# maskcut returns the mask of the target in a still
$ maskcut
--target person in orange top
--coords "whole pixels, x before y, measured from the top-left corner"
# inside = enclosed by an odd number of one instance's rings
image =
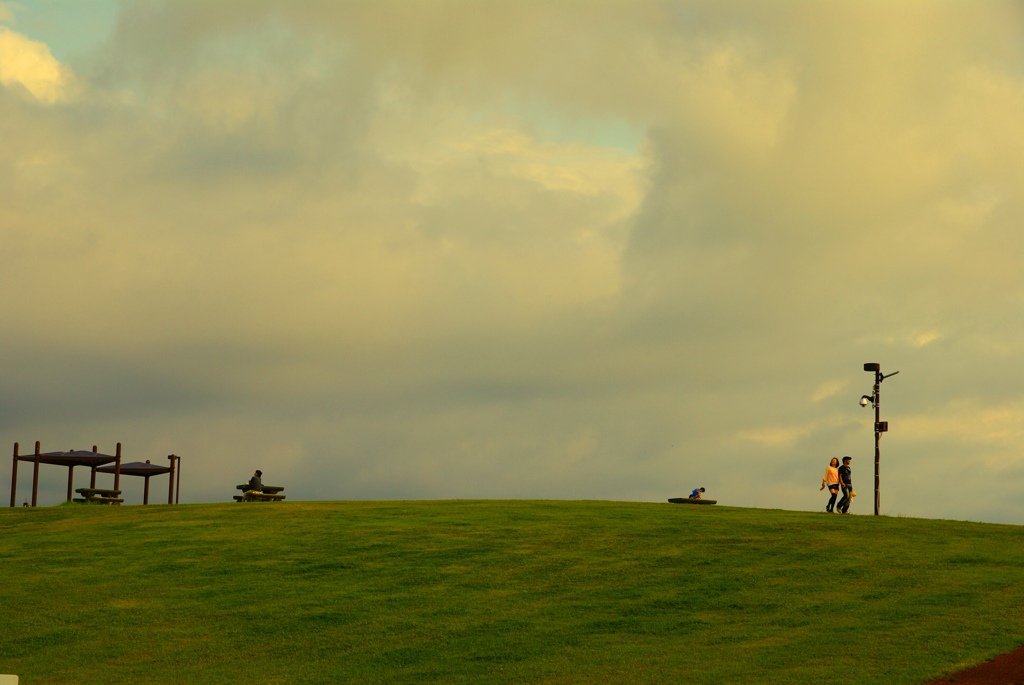
[[[828,488],[831,495],[825,510],[830,513],[834,513],[834,508],[840,487],[838,469],[840,461],[836,458],[832,458],[824,473],[820,490]]]

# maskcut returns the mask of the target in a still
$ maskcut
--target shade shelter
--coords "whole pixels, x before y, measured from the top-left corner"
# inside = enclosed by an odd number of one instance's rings
[[[121,456],[121,443],[117,443],[116,452],[113,456],[99,453],[97,448],[94,444],[92,451],[74,450],[59,452],[41,453],[40,441],[36,441],[34,454],[19,455],[19,443],[14,443],[10,506],[14,507],[16,503],[17,471],[19,461],[34,462],[33,474],[32,507],[37,506],[38,479],[40,463],[68,467],[68,479],[67,500],[72,500],[74,467],[79,466],[91,466],[91,487],[95,487],[96,472],[99,467],[113,463],[113,472],[115,476],[115,490],[119,485],[119,479]]]
[[[169,466],[153,465],[150,461],[125,463],[120,465],[120,474],[143,477],[145,481],[144,490],[144,505],[148,504],[149,494],[149,478],[159,475],[169,474],[168,504],[175,504],[175,468],[180,459],[177,455],[169,455],[167,459],[171,462]],[[116,466],[102,466],[95,470],[105,473],[114,473]],[[180,477],[180,465],[179,467],[179,479]]]

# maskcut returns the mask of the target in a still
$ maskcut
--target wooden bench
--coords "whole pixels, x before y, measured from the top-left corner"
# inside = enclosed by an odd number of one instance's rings
[[[257,501],[281,501],[287,496],[280,494],[285,488],[281,486],[263,486],[260,491],[246,490],[249,484],[236,485],[236,489],[243,490],[243,494],[234,496],[233,499],[240,502]]]
[[[105,504],[120,505],[124,500],[118,496],[122,493],[120,490],[92,488],[79,488],[74,491],[82,495],[81,499],[77,498],[72,501],[87,504]]]

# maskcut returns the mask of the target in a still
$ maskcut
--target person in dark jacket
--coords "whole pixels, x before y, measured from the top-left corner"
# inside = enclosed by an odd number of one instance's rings
[[[243,491],[262,491],[262,480],[261,482],[262,470],[256,470],[253,476],[250,480],[247,486]]]
[[[848,510],[852,499],[853,488],[852,481],[852,471],[850,465],[851,457],[843,456],[842,465],[838,468],[839,480],[843,495],[842,499],[836,504],[836,510],[843,514],[848,514]]]

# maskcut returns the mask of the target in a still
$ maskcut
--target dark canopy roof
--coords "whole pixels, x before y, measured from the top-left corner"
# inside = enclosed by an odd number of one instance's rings
[[[171,472],[171,467],[142,462],[132,462],[128,463],[122,463],[120,467],[120,473],[123,475],[148,476],[158,475]],[[104,466],[96,469],[98,472],[109,473],[115,473],[115,466]]]
[[[39,463],[59,465],[70,467],[83,465],[90,466],[97,466],[115,462],[117,457],[90,451],[78,450],[70,450],[72,451],[43,453],[39,455]],[[18,455],[18,460],[32,462],[36,460],[36,454],[28,454]]]

